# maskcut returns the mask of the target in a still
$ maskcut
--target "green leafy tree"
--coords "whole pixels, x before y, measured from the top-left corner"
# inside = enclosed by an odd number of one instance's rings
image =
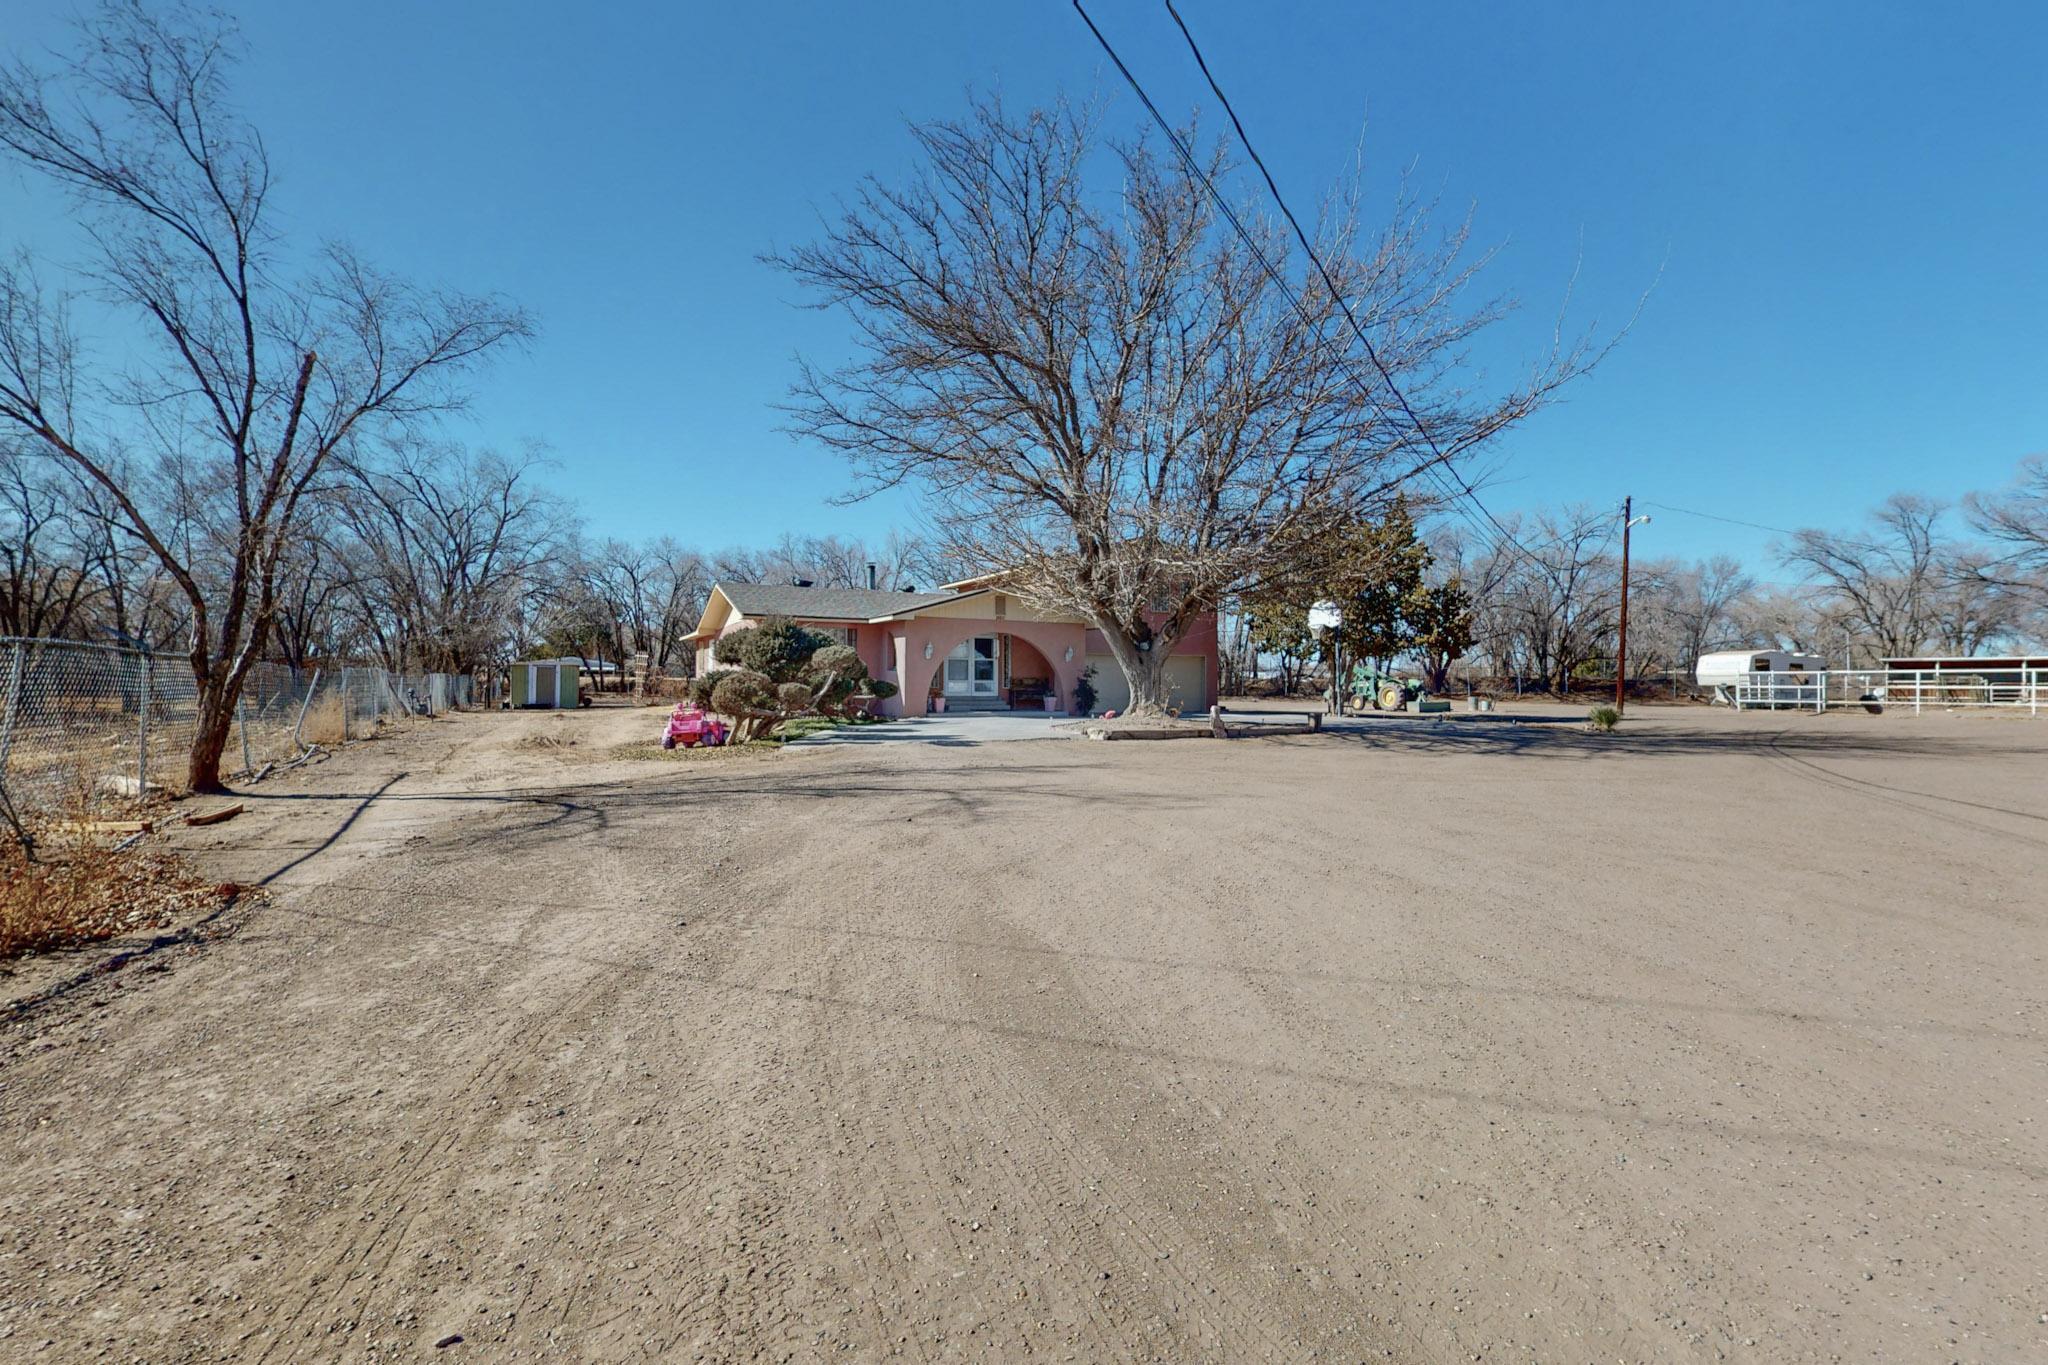
[[[1284,691],[1296,691],[1305,665],[1327,649],[1327,642],[1308,630],[1308,611],[1316,601],[1335,601],[1344,619],[1337,639],[1347,657],[1385,662],[1413,647],[1418,636],[1407,612],[1413,595],[1420,591],[1431,559],[1404,501],[1396,499],[1381,519],[1357,521],[1340,533],[1341,542],[1322,581],[1312,586],[1255,594],[1245,600],[1253,641],[1261,653],[1279,656]]]
[[[1345,617],[1340,637],[1346,656],[1384,663],[1411,648],[1417,637],[1406,612],[1413,594],[1421,589],[1431,556],[1416,534],[1416,527],[1404,501],[1396,500],[1383,519],[1359,524],[1353,532],[1345,572],[1347,590],[1339,599]]]
[[[1411,592],[1403,611],[1413,636],[1413,646],[1422,664],[1425,685],[1430,692],[1441,693],[1448,690],[1450,666],[1470,649],[1474,641],[1473,600],[1460,579],[1455,576],[1439,584],[1426,584]]]
[[[1245,599],[1245,608],[1252,644],[1260,655],[1277,656],[1282,693],[1290,695],[1299,690],[1302,672],[1320,648],[1306,625],[1310,601],[1300,593],[1268,593]]]

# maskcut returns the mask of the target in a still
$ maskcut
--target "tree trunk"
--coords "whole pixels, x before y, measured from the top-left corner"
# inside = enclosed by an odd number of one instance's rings
[[[1123,714],[1134,716],[1153,716],[1165,714],[1169,699],[1164,677],[1168,653],[1167,643],[1155,637],[1150,639],[1148,649],[1139,649],[1137,640],[1121,629],[1104,628],[1102,632],[1125,679],[1129,690],[1129,702]]]
[[[189,753],[187,787],[194,794],[220,793],[228,790],[220,776],[220,769],[235,717],[234,694],[239,688],[231,689],[219,681],[201,686],[197,709],[197,727]]]

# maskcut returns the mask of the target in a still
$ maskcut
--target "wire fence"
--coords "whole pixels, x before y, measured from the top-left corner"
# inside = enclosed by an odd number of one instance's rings
[[[70,641],[0,637],[0,787],[24,813],[90,807],[108,797],[135,797],[156,789],[177,793],[186,785],[188,756],[198,730],[198,690],[187,657]],[[266,662],[255,667],[246,681],[222,765],[230,774],[247,774],[301,757],[314,744],[330,746],[412,724],[423,718],[476,706],[474,678],[442,673],[401,674],[371,666],[327,665],[303,670]]]

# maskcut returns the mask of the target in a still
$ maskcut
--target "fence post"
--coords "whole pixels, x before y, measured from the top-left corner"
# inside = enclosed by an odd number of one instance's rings
[[[253,771],[246,720],[246,695],[238,695],[237,704],[237,723],[239,731],[243,762],[242,772],[246,774]]]
[[[303,751],[304,745],[302,734],[304,721],[311,703],[316,693],[322,669],[316,666],[293,731],[294,747],[295,751]],[[344,735],[346,732],[346,703],[344,694],[343,710],[344,720]]]
[[[148,717],[152,699],[152,657],[146,654],[139,656],[141,675],[139,689],[137,767],[137,797],[146,796],[148,763],[147,751],[148,737]]]

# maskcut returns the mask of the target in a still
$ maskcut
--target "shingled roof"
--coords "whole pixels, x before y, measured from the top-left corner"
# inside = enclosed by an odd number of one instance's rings
[[[786,616],[809,619],[864,621],[953,600],[966,594],[948,591],[928,593],[774,584],[719,583],[715,585],[739,613],[747,617]]]

